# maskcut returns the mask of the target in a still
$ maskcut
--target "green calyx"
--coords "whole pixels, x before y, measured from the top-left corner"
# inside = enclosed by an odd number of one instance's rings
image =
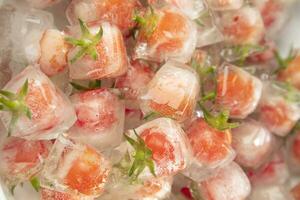
[[[138,176],[139,176],[147,166],[152,174],[152,175],[156,177],[155,170],[154,162],[152,158],[152,152],[146,145],[143,139],[137,134],[135,130],[133,130],[137,139],[135,140],[125,134],[124,133],[125,138],[129,144],[133,147],[135,151],[133,156],[134,160],[128,173],[128,176],[133,178],[133,180],[137,180]]]
[[[284,58],[280,55],[278,51],[275,51],[274,55],[278,65],[278,67],[275,71],[274,73],[277,73],[282,70],[286,69],[291,62],[295,59],[296,55],[296,53],[294,49],[292,48],[291,47],[288,55],[286,58]]]
[[[300,103],[300,91],[296,88],[290,83],[289,82],[285,82],[275,81],[274,83],[274,87],[275,86],[283,90],[284,90],[283,94],[282,94],[287,101],[293,103]]]
[[[222,111],[217,114],[218,115],[214,115],[209,111],[207,110],[203,104],[203,102],[199,101],[198,104],[201,109],[203,113],[204,119],[210,126],[221,131],[226,131],[224,130],[235,128],[239,126],[239,123],[232,123],[228,122],[229,118],[229,111],[227,110]]]
[[[263,52],[266,48],[262,46],[258,45],[248,44],[244,45],[238,45],[233,47],[233,51],[239,58],[236,62],[237,65],[242,66],[243,66],[247,58],[248,57],[252,54],[254,53]]]
[[[41,185],[40,187],[40,182],[38,178],[36,177],[34,177],[30,179],[30,182],[32,186],[35,190],[37,192],[39,192]]]
[[[79,51],[76,53],[74,57],[70,60],[71,64],[75,63],[77,61],[85,55],[89,55],[95,60],[99,59],[98,58],[98,55],[96,47],[97,45],[100,41],[103,35],[103,30],[101,26],[100,29],[97,34],[94,35],[90,33],[90,32],[86,24],[80,19],[79,18],[79,22],[82,34],[80,39],[78,39],[70,37],[65,38],[66,41],[76,47],[80,47]]]
[[[31,113],[30,109],[26,106],[25,98],[28,92],[28,80],[26,80],[19,92],[15,94],[9,91],[4,90],[0,90],[0,110],[5,111],[11,112],[11,119],[8,132],[8,136],[10,136],[11,132],[20,116],[24,115],[31,119]]]
[[[102,82],[101,84],[101,80],[92,80],[94,81],[89,81],[88,85],[86,86],[81,85],[74,82],[70,82],[71,86],[75,89],[79,91],[87,91],[96,89],[101,88]]]
[[[150,7],[147,12],[146,12],[144,16],[141,16],[140,13],[138,13],[136,12],[133,18],[133,22],[134,21],[138,24],[138,28],[144,33],[145,33],[146,38],[147,37],[151,36],[154,31],[155,31],[157,24],[158,20],[158,16],[155,12],[153,8],[150,5]]]

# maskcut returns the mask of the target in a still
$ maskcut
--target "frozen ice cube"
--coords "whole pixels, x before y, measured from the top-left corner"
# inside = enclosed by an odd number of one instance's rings
[[[120,144],[123,138],[124,124],[125,112],[124,101],[119,99],[119,97],[111,91],[107,89],[95,89],[97,90],[92,90],[75,94],[71,96],[71,100],[75,108],[77,119],[74,125],[70,128],[69,132],[69,136],[80,141],[91,145],[101,150],[104,150],[108,148],[113,148]]]
[[[100,24],[94,24],[89,27],[90,32],[95,35],[99,32],[101,26],[103,30],[103,34],[99,42],[96,46],[97,52],[97,59],[93,59],[90,55],[83,55],[83,57],[73,62],[72,61],[76,56],[80,48],[78,47],[73,47],[68,53],[68,60],[69,64],[70,76],[73,79],[85,80],[105,78],[114,78],[125,74],[128,68],[128,60],[125,45],[122,34],[119,29],[115,26],[107,22],[104,22]],[[76,38],[80,36],[80,30],[78,25],[76,25],[72,27],[71,26],[68,33],[72,35]]]
[[[246,71],[238,67],[234,66],[230,64],[225,63],[218,69],[217,82],[217,94],[216,101],[222,108],[229,109],[230,113],[230,117],[242,119],[247,117],[251,113],[253,112],[258,104],[260,98],[262,93],[262,82],[257,78]]]
[[[77,24],[79,18],[86,22],[106,21],[117,26],[121,30],[123,34],[127,35],[130,31],[135,25],[134,21],[132,20],[134,16],[136,10],[142,7],[138,0],[113,0],[115,1],[107,0],[101,0],[100,2],[97,0],[72,0],[68,6],[66,10],[66,15],[68,20],[71,25]]]
[[[186,63],[191,59],[193,52],[196,48],[197,36],[197,28],[194,22],[192,21],[174,7],[165,7],[162,9],[154,9],[154,12],[148,10],[148,18],[146,15],[146,21],[149,20],[147,23],[151,23],[153,25],[146,26],[139,31],[137,38],[137,43],[135,47],[134,59],[142,59],[154,61],[159,62],[170,60],[175,60],[179,62]]]
[[[265,33],[264,23],[259,10],[254,7],[249,6],[245,6],[237,10],[235,10],[221,13],[218,19],[218,24],[222,33],[225,37],[226,41],[231,43],[240,45],[247,44],[258,44],[263,37]]]
[[[34,141],[26,140],[19,138],[12,137],[4,138],[5,136],[1,139],[0,149],[0,160],[1,158],[0,173],[1,177],[10,188],[24,181],[28,181],[31,177],[37,173],[42,169],[42,165],[47,157],[49,153],[52,146],[52,142],[50,141],[38,140]]]
[[[245,199],[249,195],[251,190],[251,186],[249,181],[247,177],[244,173],[240,166],[233,162],[232,163],[219,170],[211,177],[199,183],[199,187],[202,195],[203,195],[204,199],[215,200],[238,200]]]
[[[65,40],[65,34],[55,29],[49,29],[42,33],[43,34],[41,38],[39,43],[40,47],[40,56],[38,60],[38,64],[40,64],[40,68],[46,75],[51,76],[61,73],[66,69],[68,64],[67,61],[67,54],[69,50],[70,46]]]
[[[196,103],[200,89],[200,85],[198,75],[192,68],[186,65],[174,61],[170,61],[161,67],[154,77],[149,83],[144,93],[140,96],[141,102],[141,108],[145,116],[152,113],[156,113],[159,115],[171,117],[181,122],[192,116]]]
[[[169,195],[171,191],[172,181],[172,177],[169,177],[165,178],[156,178],[139,183],[135,183],[131,184],[127,181],[119,180],[121,179],[116,179],[115,182],[111,183],[112,185],[105,192],[100,198],[99,200],[110,200],[114,199],[115,200],[121,199],[140,200],[162,200],[169,196]]]
[[[278,151],[270,158],[272,159],[268,161],[262,165],[259,169],[253,170],[249,170],[247,173],[252,185],[265,185],[280,184],[284,184],[287,180],[289,177],[289,170],[284,157],[284,150],[282,149]]]
[[[210,8],[217,11],[223,11],[232,10],[236,10],[242,7],[244,2],[244,0],[212,0],[207,0],[207,2]]]
[[[110,171],[110,164],[101,154],[91,147],[81,143],[76,142],[67,138],[62,134],[55,142],[52,150],[46,161],[42,172],[41,185],[47,188],[64,192],[80,196],[83,198],[94,198],[100,196],[103,192],[105,184],[107,181],[108,175]]]
[[[216,169],[221,168],[228,164],[232,162],[235,157],[235,153],[231,146],[231,132],[228,130],[224,131],[220,131],[216,129],[211,127],[207,124],[203,118],[199,118],[194,120],[190,126],[186,129],[186,133],[192,148],[193,156],[191,159],[190,165],[184,170],[183,174],[198,182],[203,180],[207,177],[215,173]]]
[[[284,83],[273,82],[269,81],[264,83],[262,97],[259,103],[257,110],[259,121],[274,134],[282,137],[287,135],[292,129],[296,123],[300,118],[300,114],[299,110],[300,108],[297,102],[296,102],[289,98],[290,93],[289,89],[287,89]]]
[[[53,139],[55,138],[64,131],[70,128],[76,120],[76,115],[73,107],[68,99],[61,91],[56,88],[46,75],[41,72],[37,66],[28,66],[19,74],[10,80],[4,88],[6,90],[17,93],[26,81],[28,80],[29,87],[28,92],[25,98],[25,102],[29,109],[30,109],[32,118],[30,120],[25,116],[20,116],[16,124],[11,132],[12,136],[20,137],[28,139]],[[11,116],[9,112],[1,111],[0,116],[7,129],[9,127]]]
[[[128,136],[136,140],[138,139],[135,134],[135,133],[139,135],[140,139],[144,140],[145,145],[152,153],[151,159],[154,163],[154,171],[157,177],[165,177],[173,175],[184,169],[188,165],[190,156],[190,148],[185,134],[179,124],[173,120],[166,118],[159,118],[143,124],[135,129],[128,131]],[[130,161],[126,161],[131,165],[133,163],[135,150],[126,140],[119,149],[118,147],[119,156],[116,156],[116,161],[117,163],[119,159],[117,157],[124,158],[128,151],[130,157]],[[140,180],[147,180],[152,178],[153,176],[149,169],[150,168],[145,168],[139,176]]]
[[[259,122],[252,119],[247,119],[241,123],[239,127],[232,130],[233,141],[232,144],[237,154],[236,161],[239,164],[244,167],[251,168],[256,168],[260,167],[273,152],[273,151],[278,149],[273,147],[279,144],[276,142],[276,138]]]
[[[249,195],[249,200],[294,200],[290,195],[286,189],[283,185],[278,185],[274,184],[276,185],[261,186],[257,187],[253,187],[253,189],[250,196]]]
[[[138,96],[141,95],[141,94],[153,77],[154,76],[154,72],[148,63],[141,61],[135,60],[137,61],[131,61],[131,66],[130,64],[126,74],[122,76],[117,78],[114,85],[115,87],[120,89],[124,95],[126,102],[126,106],[130,108],[139,108],[139,106],[138,102],[135,102],[138,100]]]

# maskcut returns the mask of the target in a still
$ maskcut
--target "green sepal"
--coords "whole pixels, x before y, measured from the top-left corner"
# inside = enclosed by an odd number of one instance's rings
[[[152,35],[152,34],[155,30],[157,26],[158,20],[158,16],[155,12],[153,8],[150,5],[148,11],[143,15],[145,16],[141,16],[140,13],[136,12],[135,13],[134,18],[133,16],[133,21],[134,21],[138,24],[138,28],[143,31],[144,31],[146,35],[144,36],[148,37]]]
[[[214,115],[208,111],[205,107],[202,102],[199,101],[198,104],[201,109],[203,113],[204,120],[212,127],[221,131],[226,131],[224,130],[235,128],[239,126],[239,123],[232,123],[228,122],[229,118],[229,111],[227,110],[222,111],[216,115]]]
[[[293,103],[300,103],[300,91],[291,84],[292,83],[287,82],[275,81],[274,84],[275,86],[279,87],[279,88],[284,90],[283,94],[282,94],[287,101]]]
[[[24,115],[28,118],[31,119],[32,115],[30,110],[26,104],[25,99],[28,93],[28,81],[27,79],[21,88],[20,88],[19,92],[15,94],[9,91],[3,90],[0,91],[0,110],[5,111],[11,112],[11,118],[8,130],[8,137],[10,136],[12,131],[20,116]]]
[[[143,120],[148,120],[153,118],[154,117],[159,116],[161,115],[157,112],[153,111],[149,113],[143,117]]]
[[[275,74],[282,70],[286,69],[291,62],[295,59],[296,55],[296,53],[293,47],[291,47],[289,53],[287,57],[285,58],[282,57],[277,50],[274,53],[274,55],[278,65],[278,67],[274,72]]]
[[[133,147],[135,151],[133,156],[134,160],[128,172],[128,176],[132,178],[134,179],[132,180],[137,180],[138,177],[143,171],[146,167],[148,168],[153,176],[156,177],[155,171],[155,167],[154,162],[152,158],[152,151],[146,145],[143,139],[138,135],[134,129],[133,130],[137,139],[135,140],[127,135],[125,133],[124,136],[125,138],[129,144]]]
[[[81,35],[80,39],[78,39],[70,37],[66,37],[65,39],[66,41],[74,46],[80,47],[79,51],[76,53],[74,57],[70,59],[71,64],[75,63],[77,61],[85,55],[88,55],[92,57],[92,59],[96,60],[98,59],[98,55],[96,47],[100,41],[103,35],[103,30],[101,26],[100,29],[97,34],[94,35],[90,33],[90,32],[86,24],[80,19],[79,18],[79,22],[81,30]]]
[[[40,187],[40,182],[38,178],[36,177],[34,177],[30,179],[30,182],[32,186],[35,190],[37,192],[39,192],[41,185]]]
[[[79,91],[87,91],[96,89],[101,88],[102,82],[101,84],[101,80],[92,80],[94,81],[89,81],[88,86],[84,86],[76,83],[74,82],[70,82],[71,86],[75,89]]]
[[[244,45],[237,45],[232,47],[232,49],[235,55],[237,55],[239,57],[236,61],[235,64],[237,64],[239,66],[243,66],[246,60],[251,54],[261,52],[265,50],[267,48],[260,45],[246,44]]]

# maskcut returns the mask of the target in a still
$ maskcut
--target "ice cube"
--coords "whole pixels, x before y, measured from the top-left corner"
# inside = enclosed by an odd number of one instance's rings
[[[12,58],[10,63],[10,67],[14,75],[18,74],[22,70],[27,66],[27,64],[35,64],[40,56],[40,47],[39,43],[43,33],[45,30],[53,27],[53,18],[52,14],[46,11],[38,10],[26,7],[18,6],[20,7],[15,7],[16,10],[13,15],[11,20],[11,32],[10,39],[13,45]]]
[[[193,156],[191,160],[190,165],[184,170],[183,174],[198,182],[203,180],[207,177],[215,173],[216,169],[223,167],[228,164],[232,162],[235,157],[235,153],[231,146],[231,133],[229,130],[225,131],[220,131],[211,127],[205,122],[203,118],[199,118],[194,120],[190,126],[186,129],[186,133],[192,148]]]
[[[244,0],[224,0],[207,0],[207,2],[210,8],[217,11],[220,11],[235,10],[239,9],[243,6]]]
[[[253,112],[258,104],[260,98],[262,93],[262,82],[257,78],[246,71],[230,64],[225,63],[218,69],[217,82],[217,94],[216,101],[222,108],[229,109],[230,113],[230,117],[242,119],[247,117],[251,113]]]
[[[67,62],[67,52],[69,51],[70,45],[66,43],[64,33],[61,32],[55,29],[47,29],[43,34],[40,40],[40,57],[38,60],[38,64],[40,64],[40,68],[45,74],[49,76],[53,76],[64,71],[66,68],[68,63]]]
[[[28,4],[32,7],[37,8],[44,8],[49,7],[60,2],[62,0],[26,0]]]
[[[145,17],[146,21],[149,25],[141,29],[137,37],[137,43],[135,47],[134,59],[142,59],[160,62],[171,60],[180,61],[178,62],[187,63],[191,59],[193,52],[196,48],[197,34],[197,28],[194,22],[189,19],[174,7],[166,7],[162,9],[155,9],[152,11],[148,11]]]
[[[239,45],[248,44],[258,44],[264,35],[265,31],[264,24],[259,10],[254,7],[249,6],[245,6],[240,9],[232,11],[224,12],[219,15],[221,15],[218,21],[219,26],[221,31],[225,37],[225,40],[228,42]]]
[[[293,2],[293,0],[251,0],[254,6],[258,8],[262,16],[267,32],[268,37],[274,38],[275,39],[278,37],[278,33],[284,25],[284,24],[288,19],[289,13],[289,9]]]
[[[289,136],[287,140],[287,159],[290,171],[295,174],[300,174],[300,132],[299,130],[295,130],[292,135]]]
[[[292,129],[296,123],[300,118],[300,114],[299,110],[300,108],[297,102],[292,99],[294,97],[288,97],[291,93],[284,83],[274,82],[269,81],[264,83],[262,97],[259,103],[257,110],[259,121],[261,121],[263,125],[276,135],[283,137],[287,135]]]
[[[168,4],[176,7],[177,8],[187,16],[191,19],[195,19],[199,17],[201,13],[205,8],[205,4],[203,1],[195,0],[148,0],[148,3],[152,6],[154,6],[158,8],[162,7]]]
[[[294,200],[290,195],[286,189],[283,185],[267,185],[269,186],[264,186],[254,187],[250,196],[249,195],[249,200]]]
[[[249,170],[247,173],[252,185],[258,185],[256,186],[262,185],[267,186],[265,185],[280,184],[284,184],[287,180],[289,177],[289,172],[284,156],[284,150],[282,149],[278,151],[270,158],[272,159],[268,161],[262,165],[259,169],[255,170]]]
[[[112,199],[116,200],[120,199],[141,200],[162,200],[169,196],[169,195],[171,191],[172,181],[172,177],[168,177],[166,178],[156,178],[139,183],[134,183],[129,184],[129,182],[118,179],[116,179],[114,183],[109,187],[108,188],[104,195],[101,196],[99,200],[112,200]]]
[[[46,160],[44,168],[42,172],[41,185],[47,188],[64,192],[80,196],[83,198],[94,198],[100,196],[103,192],[106,181],[107,183],[107,178],[110,171],[110,164],[101,154],[91,147],[81,143],[75,142],[67,138],[62,134],[56,141],[50,154],[47,160]]]
[[[120,31],[117,27],[106,22],[102,22],[104,23],[94,25],[89,27],[90,32],[95,35],[99,32],[100,26],[103,30],[103,34],[99,42],[96,46],[98,58],[95,60],[89,55],[85,55],[81,58],[76,61],[71,62],[76,56],[79,50],[79,47],[74,47],[69,51],[68,56],[70,75],[72,79],[88,80],[92,79],[109,78],[114,78],[122,75],[127,72],[128,64],[128,60],[125,46],[122,35]],[[70,28],[69,34],[77,36],[80,35],[80,31],[79,26],[75,26]]]
[[[41,194],[40,200],[80,200],[80,197],[76,195],[72,194],[70,194],[63,192],[51,189],[45,188],[41,188]]]
[[[143,124],[135,129],[128,131],[128,136],[137,139],[135,133],[137,133],[144,142],[146,147],[153,153],[150,159],[154,162],[154,171],[157,177],[165,177],[173,175],[184,169],[188,165],[189,161],[190,153],[190,148],[185,134],[178,123],[173,120],[166,118],[159,118]],[[122,151],[118,150],[126,155],[126,152],[129,152],[131,158],[129,164],[133,163],[133,155],[135,151],[133,147],[126,141],[123,145]],[[145,168],[139,176],[140,180],[146,180],[151,179],[154,175],[150,172],[149,168]]]
[[[69,136],[80,141],[91,145],[101,150],[104,150],[108,148],[113,148],[121,143],[123,137],[125,112],[124,101],[119,99],[120,98],[111,91],[107,89],[99,89],[95,90],[92,90],[75,94],[71,96],[71,100],[75,108],[77,116],[77,120],[75,124],[70,128],[69,132]]]
[[[213,15],[207,8],[206,10],[202,12],[200,16],[196,19],[194,21],[196,22],[197,26],[198,37],[197,42],[197,48],[215,44],[223,41],[224,40],[224,36],[223,35],[217,26],[216,26]]]
[[[120,89],[124,95],[126,102],[126,106],[129,108],[139,108],[139,106],[138,102],[135,102],[138,100],[138,96],[141,95],[141,94],[153,77],[154,76],[154,72],[150,66],[145,62],[141,61],[132,61],[130,65],[126,74],[122,76],[117,78],[115,82],[115,87]]]
[[[12,137],[4,138],[5,136],[1,139],[0,149],[1,147],[0,154],[1,163],[0,168],[0,173],[1,177],[9,187],[12,187],[19,183],[24,181],[28,181],[31,177],[37,173],[42,169],[42,165],[47,157],[49,153],[52,146],[52,142],[50,141],[38,140],[34,141],[26,140],[19,138]]]
[[[171,117],[181,122],[192,116],[193,112],[195,108],[197,99],[200,89],[200,85],[198,75],[192,68],[186,65],[176,62],[170,61],[163,65],[158,71],[148,85],[144,93],[140,96],[141,102],[141,108],[145,116],[146,116],[152,113],[155,113],[159,115]]]
[[[277,149],[273,147],[279,144],[276,142],[276,138],[259,122],[252,119],[247,119],[241,123],[239,127],[232,130],[233,141],[232,143],[233,147],[237,153],[236,162],[242,166],[248,168],[257,168],[266,161],[266,160],[274,150]]]
[[[199,187],[202,195],[203,195],[204,199],[215,200],[238,200],[245,199],[250,194],[251,186],[249,181],[247,177],[244,173],[240,166],[233,162],[232,163],[219,170],[211,177],[199,183]]]
[[[94,0],[72,0],[68,6],[66,11],[66,15],[68,20],[71,25],[77,24],[79,18],[86,22],[106,21],[117,26],[126,36],[132,28],[133,28],[135,24],[133,20],[132,20],[136,11],[141,7],[139,0],[113,0],[115,1],[107,0],[101,0],[101,2]]]
[[[4,89],[14,93],[18,92],[22,85],[28,80],[29,88],[28,93],[25,98],[25,102],[29,109],[30,109],[32,118],[30,120],[25,116],[20,116],[16,124],[11,132],[12,136],[20,137],[28,139],[53,139],[55,138],[64,131],[70,128],[76,120],[76,115],[73,107],[67,97],[53,85],[46,75],[41,72],[38,67],[29,66],[19,74],[10,80],[4,88]],[[9,127],[11,116],[9,112],[1,111],[0,116],[7,129]]]

